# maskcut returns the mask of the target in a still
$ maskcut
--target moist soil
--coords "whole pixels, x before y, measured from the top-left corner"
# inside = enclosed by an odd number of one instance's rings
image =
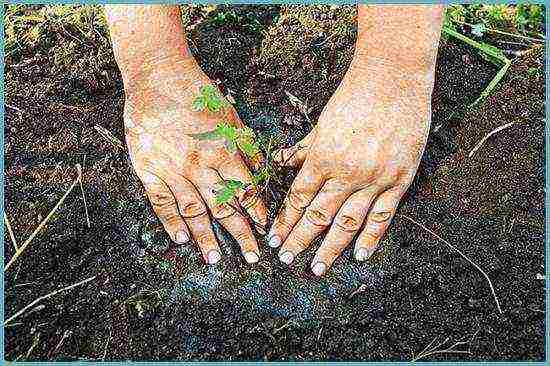
[[[169,360],[412,360],[433,341],[440,353],[425,356],[424,360],[544,360],[544,351],[544,231],[544,49],[534,48],[513,60],[513,65],[491,97],[475,108],[468,108],[496,73],[498,69],[470,48],[445,38],[440,44],[432,106],[432,129],[419,172],[378,251],[367,263],[355,263],[348,249],[325,278],[317,279],[307,270],[313,249],[289,268],[279,263],[275,252],[265,245],[260,263],[249,267],[238,253],[238,246],[216,225],[224,256],[219,266],[204,266],[195,246],[173,247],[159,224],[128,161],[122,128],[123,87],[111,53],[96,41],[74,48],[79,61],[61,69],[42,51],[6,59],[5,90],[5,209],[19,245],[30,235],[76,178],[76,164],[83,165],[82,192],[79,184],[5,277],[5,318],[40,296],[93,276],[93,281],[39,302],[5,329],[5,352],[7,360]],[[352,57],[356,30],[354,7],[320,7],[222,6],[208,15],[193,8],[188,15],[189,45],[207,74],[232,96],[241,118],[263,138],[275,138],[281,146],[291,144],[306,134],[339,83]],[[272,218],[296,172],[281,171],[282,184],[274,185],[267,197]],[[424,228],[432,230],[478,264],[491,280],[503,314],[498,310],[488,282],[475,267]],[[470,157],[470,151],[493,129],[511,122],[515,124],[493,135]],[[308,105],[307,117],[288,99],[287,91]],[[7,232],[4,237],[5,258],[12,258],[14,249]],[[233,10],[237,20],[220,22],[216,14]],[[61,52],[66,39],[62,36],[47,52]],[[114,139],[103,138],[96,126],[111,132]],[[88,227],[83,197],[85,196],[90,223]],[[457,341],[467,342],[449,350]]]

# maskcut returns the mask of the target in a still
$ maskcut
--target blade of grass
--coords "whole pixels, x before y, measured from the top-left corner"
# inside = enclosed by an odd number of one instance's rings
[[[433,231],[428,228],[422,224],[418,222],[412,218],[402,214],[400,216],[411,222],[416,225],[428,232],[436,238],[445,244],[450,248],[461,256],[473,266],[484,276],[488,283],[496,304],[498,310],[501,315],[503,313],[501,309],[499,301],[494,289],[492,282],[486,272],[478,265],[469,258],[461,251],[446,240],[441,237]]]
[[[65,200],[74,188],[81,178],[81,171],[80,164],[76,164],[78,175],[77,177],[58,202],[42,222],[38,226],[26,241],[19,248],[4,268],[4,272],[6,272],[20,256],[30,244],[32,241],[38,234],[55,213]]]
[[[490,56],[493,63],[497,66],[501,66],[501,68],[480,95],[469,107],[474,107],[487,97],[488,97],[500,81],[504,76],[511,65],[511,61],[501,53],[498,49],[496,50],[488,46],[471,39],[452,29],[444,26],[442,31],[449,35],[473,47]]]
[[[12,230],[7,214],[4,211],[4,221],[10,238],[16,251],[18,250],[18,245]]]
[[[31,308],[38,303],[43,300],[47,299],[56,295],[62,292],[70,290],[76,287],[84,284],[93,280],[97,277],[92,275],[92,277],[71,285],[54,291],[38,298],[33,301],[17,312],[11,317],[4,321],[4,327],[11,322],[17,318],[30,308]]]

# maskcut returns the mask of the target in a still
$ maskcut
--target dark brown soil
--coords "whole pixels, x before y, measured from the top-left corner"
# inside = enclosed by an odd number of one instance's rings
[[[82,196],[78,186],[5,278],[5,313],[7,317],[40,296],[95,275],[93,282],[42,302],[5,330],[6,359],[37,360],[120,359],[285,360],[410,360],[436,338],[451,345],[462,337],[470,343],[458,348],[471,353],[430,355],[426,360],[544,360],[544,281],[536,279],[544,270],[544,49],[536,49],[516,60],[494,94],[474,111],[468,109],[497,71],[473,50],[449,40],[441,43],[433,101],[433,128],[421,169],[378,253],[366,264],[355,263],[347,251],[330,275],[320,281],[308,273],[305,257],[290,270],[279,264],[268,248],[260,264],[252,269],[237,256],[235,244],[219,231],[225,256],[223,264],[212,269],[203,265],[193,247],[173,248],[162,254],[167,242],[122,149],[103,139],[93,126],[99,125],[124,142],[121,116],[124,96],[120,79],[111,55],[99,57],[100,42],[76,50],[79,61],[59,70],[50,57],[29,55],[7,62],[5,78],[5,208],[19,243],[25,240],[62,195],[76,176],[75,164],[83,164],[83,185],[92,226],[87,228]],[[315,120],[342,77],[353,52],[353,24],[341,37],[317,36],[283,14],[297,13],[301,8],[231,7],[246,22],[218,24],[215,15],[190,14],[191,46],[206,72],[236,98],[239,115],[263,136],[277,136],[289,144],[307,132],[310,124],[286,97],[285,90],[312,104],[311,118]],[[476,269],[423,229],[406,220],[405,216],[420,222],[456,246],[488,273],[504,313],[499,315],[486,280]],[[334,23],[334,13],[353,21],[353,8],[327,8],[302,16]],[[270,56],[267,40],[289,44],[291,59]],[[489,138],[472,158],[467,155],[488,132],[511,121],[515,124]],[[7,233],[4,238],[5,258],[12,258],[14,250]],[[299,33],[296,49],[284,38]],[[57,53],[63,42],[46,52]],[[269,29],[266,37],[257,27]]]

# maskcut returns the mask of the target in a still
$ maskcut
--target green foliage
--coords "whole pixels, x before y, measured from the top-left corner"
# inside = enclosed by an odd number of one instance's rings
[[[530,4],[507,5],[499,4],[491,5],[472,4],[468,5],[450,5],[446,7],[444,25],[451,29],[456,30],[457,24],[467,24],[472,25],[472,34],[480,37],[484,35],[488,29],[517,33],[542,32],[544,21],[544,5]]]
[[[523,32],[530,30],[538,30],[544,22],[544,9],[542,5],[518,4],[516,10],[514,19],[514,23],[517,29]]]
[[[216,87],[212,85],[208,84],[201,87],[199,96],[197,96],[193,102],[192,108],[196,111],[202,111],[206,109],[213,113],[217,113],[228,107],[230,105],[227,101]]]
[[[232,153],[239,149],[246,156],[253,159],[260,151],[259,147],[257,143],[254,131],[248,127],[238,128],[225,122],[221,122],[217,124],[216,129],[202,133],[196,134],[192,134],[191,136],[199,140],[223,140],[227,149]]]
[[[244,183],[236,180],[224,180],[217,183],[221,186],[221,189],[215,191],[216,195],[216,204],[225,204],[231,202],[237,196],[238,192],[246,187]]]
[[[227,101],[225,99],[221,94],[217,88],[211,85],[206,85],[201,88],[201,95],[195,99],[193,107],[197,110],[202,110],[206,109],[214,113],[216,113],[220,111],[228,105]]]
[[[255,33],[259,33],[263,30],[263,26],[257,19],[249,17],[244,17],[237,14],[234,10],[229,10],[225,11],[221,10],[223,11],[219,11],[211,21],[215,24],[221,26],[226,25],[230,25],[237,26]]]

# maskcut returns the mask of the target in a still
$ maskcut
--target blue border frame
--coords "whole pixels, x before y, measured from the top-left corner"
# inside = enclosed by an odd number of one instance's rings
[[[550,69],[549,50],[550,42],[547,35],[545,43],[545,111],[546,115],[545,134],[545,155],[546,159],[545,170],[545,270],[546,297],[545,310],[545,356],[548,361],[548,349],[550,349],[550,334],[548,325],[550,321],[550,315],[548,311],[548,305],[550,301],[550,280],[549,276],[550,260],[548,256],[550,245],[548,233],[550,226],[550,188],[548,183],[550,176],[550,126],[548,119],[550,108],[550,100],[548,92],[550,84],[547,76]],[[271,1],[263,0],[211,1],[198,0],[191,3],[202,4],[331,4],[335,5],[360,3],[385,4],[460,4],[465,2],[455,1],[421,1],[410,0],[346,1]],[[0,139],[1,150],[0,152],[1,178],[0,193],[1,197],[0,212],[4,214],[4,6],[0,6],[0,52],[2,57],[0,83],[1,100],[0,113],[1,122]],[[124,1],[8,1],[2,5],[13,4],[103,4],[112,3],[177,4],[188,3],[180,1],[164,1],[160,0],[140,1],[122,0]],[[419,362],[415,364],[426,365],[441,365],[458,363],[466,365],[513,363],[509,361],[473,362],[444,362]],[[18,362],[18,364],[27,365],[47,364],[54,365],[72,365],[91,362]],[[545,17],[547,34],[550,24],[550,5],[544,1],[533,1],[529,3],[546,4]],[[4,275],[2,270],[0,287],[2,296],[0,307],[2,318],[4,320]],[[516,361],[513,365],[545,365],[547,361]],[[203,364],[224,365],[229,362],[188,362],[180,361],[179,364],[196,365]],[[4,226],[3,223],[0,227],[0,236],[1,244],[0,255],[4,259]],[[4,360],[4,330],[3,325],[0,329],[1,360]],[[484,4],[515,4],[519,1],[483,1]],[[328,365],[334,362],[292,362],[297,364]],[[363,365],[370,362],[353,362],[345,361],[340,363],[348,365]],[[231,362],[240,365],[254,365],[265,362]],[[371,362],[377,364],[409,364],[409,362]],[[109,364],[126,364],[139,362],[105,362]],[[268,362],[274,365],[287,365],[289,362]],[[142,362],[147,364],[152,362]]]

